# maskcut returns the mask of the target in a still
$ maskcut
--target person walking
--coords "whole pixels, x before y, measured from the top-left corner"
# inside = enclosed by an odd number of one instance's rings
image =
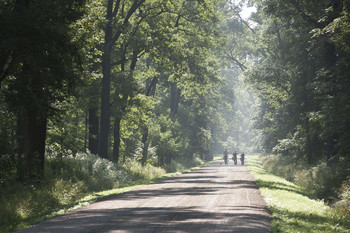
[[[234,165],[237,165],[237,154],[238,154],[236,150],[233,154],[232,159],[234,163]]]
[[[227,165],[228,165],[228,153],[227,149],[225,149],[223,158],[224,160],[224,164]]]
[[[244,165],[245,155],[245,154],[246,153],[242,152],[240,157],[241,163],[241,165]]]

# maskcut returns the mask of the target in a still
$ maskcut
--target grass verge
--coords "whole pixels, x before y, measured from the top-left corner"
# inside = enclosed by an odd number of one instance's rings
[[[41,202],[35,199],[51,199],[51,195],[52,191],[39,188],[38,189],[34,188],[34,195],[32,190],[24,192],[26,194],[31,194],[32,198],[27,195],[12,195],[7,198],[1,197],[4,193],[0,192],[0,232],[3,233],[12,232],[26,228],[41,221],[49,219],[53,217],[95,202],[114,195],[120,194],[157,181],[162,178],[171,177],[194,170],[214,162],[215,160],[209,162],[197,161],[198,162],[191,165],[194,167],[181,166],[182,169],[178,170],[175,172],[163,174],[151,167],[143,167],[136,163],[129,164],[123,174],[130,173],[129,175],[133,179],[125,178],[125,181],[116,188],[94,192],[89,192],[84,195],[79,194],[80,198],[74,198],[68,199],[63,203],[55,199],[48,204],[44,202],[42,205],[46,206],[44,211],[41,205],[37,205],[36,202]],[[7,208],[3,208],[5,204],[11,202],[22,202],[25,203],[20,205],[14,204],[10,204]],[[66,183],[62,183],[64,193],[71,193],[71,189],[67,190]],[[34,207],[30,214],[19,214],[19,212],[26,212]],[[21,190],[18,188],[13,188],[12,191]],[[156,172],[156,174],[147,174],[151,172]],[[113,173],[114,170],[110,172]]]
[[[282,232],[295,233],[331,233],[343,233],[350,232],[350,228],[346,226],[334,221],[329,213],[330,209],[323,201],[310,199],[299,187],[283,178],[279,177],[267,172],[263,167],[261,163],[258,155],[250,155],[248,159],[248,168],[256,180],[256,182],[272,214],[271,229],[272,233]]]

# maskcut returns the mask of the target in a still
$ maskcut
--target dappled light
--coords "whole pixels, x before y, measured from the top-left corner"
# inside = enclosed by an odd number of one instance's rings
[[[36,225],[21,232],[84,232],[190,232],[257,232],[265,233],[269,232],[269,214],[252,177],[245,166],[237,167],[222,167],[218,162],[211,165],[176,177],[164,178],[150,185],[144,186],[122,194],[105,198],[102,201]]]
[[[257,183],[261,189],[275,194],[286,193],[324,201],[329,209],[328,225],[337,232],[336,226],[350,228],[350,77],[350,4],[344,0],[99,0],[0,0],[0,232],[15,232],[64,212],[122,193],[118,198],[127,202],[140,199],[151,202],[154,198],[195,197],[207,200],[199,205],[180,205],[176,199],[166,214],[166,206],[122,206],[111,210],[99,209],[93,217],[93,211],[87,210],[90,219],[84,219],[76,212],[84,223],[95,226],[92,231],[102,232],[127,231],[128,224],[136,225],[134,231],[142,231],[141,224],[150,225],[149,231],[193,231],[197,228],[209,232],[257,232],[260,225],[266,225],[267,217],[261,216],[262,224],[252,210],[262,206],[223,204],[217,211],[208,207],[219,194],[232,201],[233,189],[254,192]],[[272,218],[273,232],[287,232],[291,226],[313,232],[306,222],[296,217],[292,225]],[[270,205],[270,213],[294,218],[293,208],[285,198],[280,200],[286,204],[285,209]],[[246,175],[246,164],[253,168],[257,180],[237,179]],[[129,213],[130,223],[117,220]],[[164,212],[167,220],[163,223],[156,217]],[[72,225],[67,225],[65,230],[80,231]],[[233,229],[221,218],[235,224]],[[244,226],[239,224],[239,219],[250,224]],[[327,227],[316,228],[321,232],[326,232]],[[254,160],[254,155],[261,155],[260,161]],[[145,184],[151,184],[150,188],[139,188]],[[161,186],[160,190],[152,189],[153,185]],[[319,225],[323,218],[314,220]],[[242,194],[238,199],[247,198]]]

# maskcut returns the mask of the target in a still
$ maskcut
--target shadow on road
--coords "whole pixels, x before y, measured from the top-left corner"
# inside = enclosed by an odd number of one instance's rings
[[[261,220],[268,217],[255,214],[222,214],[214,212],[206,212],[198,211],[195,207],[179,208],[173,207],[171,208],[127,208],[111,210],[87,211],[81,211],[73,215],[68,219],[53,219],[54,223],[44,227],[42,232],[52,232],[52,229],[59,229],[63,232],[83,232],[81,228],[88,229],[90,233],[95,232],[141,232],[143,233],[152,232],[230,232],[251,233],[268,232],[268,226],[262,225]],[[237,208],[247,210],[250,206],[235,207]],[[225,222],[225,219],[230,219],[232,222]],[[226,208],[233,208],[228,206]]]
[[[138,232],[142,233],[155,232],[210,232],[269,233],[270,218],[266,206],[256,199],[259,194],[254,180],[245,167],[236,168],[221,167],[218,163],[180,176],[162,179],[151,185],[141,187],[135,190],[107,198],[102,201],[62,216],[55,217],[49,221],[42,222],[31,229],[27,229],[22,232],[49,233],[86,233],[101,232],[117,233]]]

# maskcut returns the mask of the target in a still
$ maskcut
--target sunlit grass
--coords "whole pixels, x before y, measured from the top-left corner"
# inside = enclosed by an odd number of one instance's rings
[[[300,232],[310,233],[315,232],[319,233],[342,232],[340,233],[350,232],[350,229],[346,227],[334,222],[328,214],[330,209],[323,201],[310,199],[299,187],[288,181],[280,177],[271,174],[264,170],[260,162],[259,156],[249,156],[247,166],[255,178],[261,192],[272,214],[271,232],[289,232],[293,233]]]

